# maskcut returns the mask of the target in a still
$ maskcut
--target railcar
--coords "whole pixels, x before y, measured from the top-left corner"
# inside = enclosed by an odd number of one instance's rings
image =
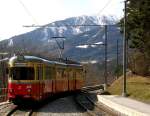
[[[77,63],[68,63],[64,62],[52,61],[33,56],[27,56],[20,55],[10,58],[8,67],[9,71],[8,75],[8,99],[14,103],[17,104],[21,101],[40,101],[45,99],[51,96],[52,95],[63,92],[76,91],[80,90],[83,87],[85,79],[84,74],[83,66]]]

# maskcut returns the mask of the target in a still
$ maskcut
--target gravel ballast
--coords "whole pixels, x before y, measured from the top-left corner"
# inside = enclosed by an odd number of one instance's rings
[[[75,102],[72,96],[67,97],[61,98],[60,98],[55,101],[49,103],[39,110],[37,111],[36,115],[39,116],[87,116],[87,113],[79,108],[79,107]]]

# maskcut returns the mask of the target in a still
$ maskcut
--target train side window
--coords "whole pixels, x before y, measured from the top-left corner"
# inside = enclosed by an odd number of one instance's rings
[[[64,78],[64,70],[62,70],[61,73],[61,78]]]
[[[73,72],[73,78],[76,78],[76,72]]]
[[[46,67],[45,70],[45,79],[47,80],[49,76],[48,67]]]
[[[6,74],[9,74],[9,70],[10,69],[6,68]]]
[[[76,78],[80,78],[80,74],[78,70],[76,73]]]
[[[52,68],[50,67],[46,67],[45,74],[46,74],[46,78],[47,80],[52,79]]]
[[[12,67],[14,68],[10,68],[10,74],[9,75],[12,79],[17,80],[33,80],[34,78],[34,68],[24,67]]]
[[[69,79],[73,79],[73,71],[71,69],[69,72]]]
[[[39,80],[39,77],[40,73],[39,75],[40,70],[38,66],[37,68],[37,80]]]
[[[37,69],[37,78],[38,80],[42,80],[43,76],[43,70],[42,66],[39,66]]]
[[[61,69],[60,71],[61,75],[61,78],[65,78],[65,69]]]
[[[51,78],[54,79],[56,78],[56,74],[57,72],[55,68],[51,68],[51,70],[52,74],[51,72],[52,76]]]
[[[57,68],[56,77],[57,78],[62,78],[62,69],[61,68]]]
[[[57,75],[56,73],[58,79],[59,77],[60,79],[60,71],[61,70],[57,69]]]
[[[63,77],[66,78],[67,76],[67,70],[64,70],[64,74]]]

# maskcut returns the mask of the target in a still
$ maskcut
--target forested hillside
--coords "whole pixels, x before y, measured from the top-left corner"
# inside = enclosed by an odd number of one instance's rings
[[[148,0],[128,0],[127,5],[127,36],[129,47],[129,56],[128,54],[129,62],[129,66],[132,71],[133,72],[137,74],[144,75],[149,75],[150,73],[150,1]],[[121,22],[122,28],[123,26],[123,20],[122,18]]]

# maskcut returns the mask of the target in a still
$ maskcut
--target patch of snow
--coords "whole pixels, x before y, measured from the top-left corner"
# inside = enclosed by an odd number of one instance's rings
[[[85,30],[85,32],[90,31],[90,27],[86,27]]]
[[[64,31],[61,27],[58,31],[61,35]]]
[[[42,40],[44,41],[48,39],[48,29],[46,28],[45,27],[43,31],[44,35],[44,36]]]
[[[55,43],[55,40],[53,39],[48,39],[48,43]]]
[[[72,29],[74,35],[76,35],[82,33],[84,33],[79,29],[81,28],[76,28]]]
[[[10,39],[8,45],[8,46],[12,47],[13,45],[13,41],[14,40]]]
[[[94,64],[98,62],[99,61],[94,60],[89,62],[92,64]]]
[[[77,19],[75,23],[78,24],[82,24],[80,25],[85,24],[86,19],[87,21],[87,16],[83,16],[85,15],[78,17],[77,18]]]
[[[98,46],[96,45],[91,45],[91,47],[96,48]]]
[[[111,24],[109,25],[113,24],[117,24],[116,23],[118,19],[114,16],[110,16],[112,15],[107,16],[103,15],[104,16],[95,16],[95,23],[98,24],[102,25]],[[94,16],[93,15],[93,17],[94,17]]]
[[[78,34],[83,32],[78,28],[76,28],[76,33]]]
[[[81,61],[81,64],[88,64],[88,61]]]
[[[53,23],[51,23],[52,26],[56,26],[55,25],[54,21]]]
[[[97,60],[92,60],[90,61],[81,61],[82,64],[90,64],[88,63],[93,64],[94,64],[98,62]]]
[[[57,31],[55,27],[52,27],[50,28],[51,30],[54,34],[55,36]]]
[[[121,30],[121,28],[119,27],[116,28],[119,30]]]
[[[80,45],[75,47],[78,48],[85,49],[89,47],[89,45]]]
[[[102,37],[103,41],[105,38],[105,33]]]
[[[96,42],[98,43],[93,43],[97,45],[105,44],[102,42]]]
[[[98,35],[96,34],[91,37],[94,38]]]
[[[107,62],[108,62],[112,61],[108,59]]]
[[[67,30],[67,27],[63,26],[64,27],[59,27],[58,33],[59,32],[61,34],[65,33],[63,32]]]
[[[87,35],[89,34],[86,34],[82,36],[86,37],[89,36]]]

